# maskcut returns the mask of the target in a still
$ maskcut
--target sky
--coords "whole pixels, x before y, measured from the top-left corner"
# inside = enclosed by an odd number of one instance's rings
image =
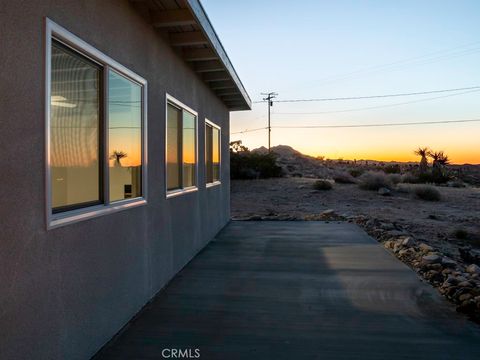
[[[277,100],[348,97],[418,92],[480,86],[480,1],[409,1],[323,1],[305,0],[300,2],[280,0],[260,1],[246,0],[240,1],[202,0],[205,9],[246,89],[253,101],[262,100],[261,92],[278,92]],[[331,158],[406,161],[416,160],[413,150],[420,146],[446,151],[454,163],[480,163],[480,122],[390,127],[289,129],[275,128],[280,126],[347,125],[480,119],[480,90],[468,90],[416,96],[339,101],[284,103],[274,103],[272,110],[272,145],[289,145],[306,154]],[[247,147],[254,148],[267,145],[267,130],[238,133],[247,129],[263,128],[267,125],[267,103],[255,103],[252,111],[231,112],[231,140],[242,140]]]

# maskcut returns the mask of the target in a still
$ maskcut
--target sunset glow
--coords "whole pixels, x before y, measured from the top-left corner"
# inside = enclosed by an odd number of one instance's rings
[[[222,37],[222,41],[234,60],[234,64],[254,102],[252,111],[232,113],[231,140],[240,140],[251,149],[267,145],[267,130],[249,131],[267,127],[267,104],[261,102],[263,93],[273,91],[279,93],[272,108],[272,146],[284,144],[309,155],[331,158],[417,161],[412,151],[420,145],[445,151],[454,163],[480,163],[480,122],[448,124],[334,129],[278,128],[284,126],[323,126],[402,123],[480,119],[480,89],[403,97],[313,102],[275,102],[279,100],[349,97],[405,93],[479,86],[480,80],[479,3],[475,1],[449,2],[426,1],[380,2],[368,5],[362,2],[340,1],[328,2],[306,1],[292,13],[291,2],[278,1],[273,8],[269,2],[204,0],[204,4]],[[232,18],[231,12],[239,15]]]

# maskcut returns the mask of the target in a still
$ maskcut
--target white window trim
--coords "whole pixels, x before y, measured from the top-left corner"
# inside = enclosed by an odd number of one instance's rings
[[[45,32],[45,152],[45,170],[46,218],[47,230],[105,215],[147,204],[148,185],[147,136],[147,81],[122,65],[101,52],[51,20],[46,17]],[[51,196],[50,141],[50,118],[51,112],[50,108],[51,82],[51,53],[52,39],[59,41],[72,48],[95,62],[100,63],[104,68],[104,74],[107,78],[109,69],[113,70],[142,86],[142,97],[143,103],[142,116],[142,197],[130,199],[68,211],[52,215]],[[103,183],[104,191],[108,194],[109,175],[108,170],[108,161],[105,161]],[[108,105],[105,92],[102,97],[105,102],[104,107],[105,128],[108,129]],[[104,131],[103,145],[108,148],[108,132]]]
[[[174,97],[167,93],[166,92],[165,113],[165,169],[164,173],[165,177],[165,183],[166,199],[179,196],[185,194],[196,192],[198,191],[199,174],[198,169],[199,158],[198,145],[198,135],[199,131],[198,122],[198,113],[194,110],[180,101]],[[195,167],[195,173],[196,185],[184,188],[176,189],[172,190],[168,190],[168,185],[167,160],[167,156],[168,146],[167,142],[168,122],[168,105],[169,103],[190,113],[195,116],[195,161],[196,159]],[[183,158],[182,160],[182,172],[183,170]]]
[[[206,185],[206,188],[210,188],[221,185],[222,183],[221,178],[222,172],[222,150],[221,152],[222,144],[221,145],[222,137],[222,130],[220,126],[205,118],[205,125],[209,125],[219,130],[219,174],[220,180],[212,181],[214,182],[209,182],[205,181]],[[206,149],[206,130],[205,132],[205,151]],[[205,172],[205,174],[205,180],[207,177]]]

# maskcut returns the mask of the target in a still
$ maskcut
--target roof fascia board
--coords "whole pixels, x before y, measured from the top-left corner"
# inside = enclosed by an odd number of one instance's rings
[[[227,70],[236,86],[240,92],[245,102],[246,107],[242,110],[251,110],[252,102],[232,64],[212,25],[204,9],[199,0],[187,0],[186,2],[204,33],[207,37],[211,44],[213,49],[217,54]]]

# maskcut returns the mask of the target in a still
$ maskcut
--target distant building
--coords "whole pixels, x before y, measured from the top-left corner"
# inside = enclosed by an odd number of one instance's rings
[[[251,102],[204,10],[198,0],[153,1],[89,0],[78,1],[38,0],[25,2],[5,1],[0,7],[0,98],[2,107],[0,139],[1,152],[0,249],[0,359],[85,359],[93,355],[139,311],[229,220],[229,111],[250,109]]]

